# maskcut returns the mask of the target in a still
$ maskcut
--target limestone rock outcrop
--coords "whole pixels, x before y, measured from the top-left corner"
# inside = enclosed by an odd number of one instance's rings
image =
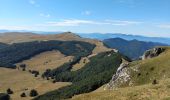
[[[155,48],[148,50],[143,54],[142,59],[143,60],[155,57],[162,53],[165,49],[163,48],[158,47],[156,48]]]

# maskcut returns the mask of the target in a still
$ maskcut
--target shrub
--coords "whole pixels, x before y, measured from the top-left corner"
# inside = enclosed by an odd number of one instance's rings
[[[33,97],[34,97],[38,95],[38,92],[34,89],[33,88],[30,92],[30,96]]]
[[[138,77],[141,76],[141,73],[138,73],[137,77],[138,75]]]
[[[7,90],[7,94],[13,94],[13,92],[9,87]]]
[[[26,95],[27,94],[23,93],[19,96],[24,97],[26,97]]]
[[[51,81],[54,83],[56,83],[56,80]]]
[[[152,83],[153,85],[158,84],[157,80],[155,78]]]
[[[33,73],[31,72],[33,71],[29,70],[30,73]]]
[[[150,70],[153,71],[154,69],[154,67],[151,67]]]
[[[22,64],[21,63],[20,68],[22,68],[22,71],[25,71],[26,69],[26,64]]]
[[[20,68],[25,68],[26,66],[26,64],[22,64],[21,63]]]
[[[39,75],[39,71],[32,70],[31,73],[34,74],[35,78],[36,77]]]

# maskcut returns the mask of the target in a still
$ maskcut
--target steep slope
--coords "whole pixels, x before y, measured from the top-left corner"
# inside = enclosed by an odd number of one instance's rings
[[[61,89],[50,92],[47,93],[35,99],[36,100],[46,100],[47,98],[53,100],[57,99],[62,99],[69,98],[77,94],[86,93],[94,90],[101,86],[109,81],[112,75],[112,73],[116,73],[115,72],[122,61],[122,59],[126,59],[127,58],[118,53],[115,53],[114,51],[110,51],[108,52],[104,52],[90,58],[90,62],[85,65],[84,67],[79,70],[75,71],[70,71],[69,69],[65,69],[68,67],[64,65],[58,68],[48,72],[44,73],[45,77],[55,77],[56,82],[61,81],[73,82],[74,83],[70,86],[62,88]]]
[[[111,81],[107,84],[102,87],[97,91],[92,93],[79,95],[74,97],[73,100],[84,100],[88,99],[97,100],[101,100],[105,99],[108,100],[112,100],[113,98],[117,100],[134,100],[138,99],[145,100],[169,100],[170,92],[169,94],[170,89],[169,87],[170,81],[169,77],[170,77],[169,71],[170,59],[170,47],[160,47],[149,50],[151,56],[157,54],[157,57],[153,56],[140,61],[138,61],[132,62],[127,64],[125,63],[120,66],[117,71],[113,76]],[[161,54],[158,49],[161,48],[163,49]]]
[[[132,59],[136,59],[140,57],[145,51],[152,48],[156,46],[166,46],[166,44],[157,43],[153,42],[147,42],[135,40],[132,40],[130,41],[119,38],[109,38],[111,39],[106,39],[102,41],[109,47],[118,49],[120,52],[121,53],[127,56]]]
[[[90,93],[83,94],[75,96],[70,100],[168,100],[170,99],[169,95],[170,97],[170,79],[164,79],[166,80],[161,80],[160,79],[159,84],[153,85],[154,84],[149,84],[137,86],[129,87],[119,88],[115,90],[108,90],[98,91]]]

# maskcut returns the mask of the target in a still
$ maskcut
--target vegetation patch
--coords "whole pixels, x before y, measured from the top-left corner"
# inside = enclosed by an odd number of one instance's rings
[[[12,68],[15,68],[16,66],[14,64],[22,61],[26,59],[28,59],[33,56],[41,53],[47,51],[57,50],[61,52],[63,54],[67,56],[82,56],[80,57],[86,56],[90,54],[91,54],[92,50],[94,49],[95,45],[86,42],[76,41],[58,41],[53,40],[49,41],[37,41],[31,42],[19,43],[15,43],[8,46],[4,48],[0,49],[0,66]]]
[[[85,93],[92,91],[107,83],[111,78],[112,76],[116,71],[119,66],[122,62],[122,58],[126,58],[120,54],[113,51],[108,51],[110,52],[104,52],[90,58],[90,62],[88,63],[82,68],[76,71],[71,71],[69,66],[70,66],[75,62],[79,61],[78,58],[75,58],[72,62],[64,64],[64,65],[56,69],[52,70],[48,70],[48,73],[47,70],[44,74],[45,77],[55,77],[55,80],[58,81],[68,81],[73,83],[72,85],[65,87],[59,89],[45,94],[37,97],[35,100],[44,100],[48,99],[52,100],[57,99],[64,99],[69,98],[73,96],[78,94]]]

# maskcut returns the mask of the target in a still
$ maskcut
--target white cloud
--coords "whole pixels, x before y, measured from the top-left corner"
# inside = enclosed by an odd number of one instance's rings
[[[80,14],[84,15],[91,15],[91,12],[89,11],[85,11]]]
[[[47,25],[50,26],[78,26],[84,24],[98,24],[96,22],[88,20],[84,20],[72,19],[67,19],[62,21],[56,22],[47,22]]]
[[[44,24],[38,24],[41,26],[55,26],[60,27],[69,26],[73,26],[88,25],[107,25],[120,26],[135,25],[142,23],[143,22],[131,21],[127,21],[113,20],[98,21],[89,20],[85,20],[73,19],[64,19],[66,20],[59,21],[55,22],[57,21],[47,22]]]
[[[41,18],[42,17],[45,17],[48,18],[52,16],[49,14],[40,13]]]
[[[161,28],[170,29],[170,24],[160,24],[162,25],[157,25],[157,27]]]
[[[103,25],[117,26],[121,26],[125,27],[123,26],[133,25],[137,25],[143,22],[132,21],[128,21],[114,20],[109,20],[99,21],[89,20],[73,19],[65,19],[60,21],[55,21],[47,22],[42,24],[30,25],[31,26],[25,25],[19,26],[15,25],[17,26],[8,25],[4,26],[4,25],[1,26],[0,24],[0,29],[4,29],[17,30],[25,30],[36,29],[43,28],[58,27],[67,27],[74,26],[89,25],[98,25],[103,26],[101,25],[105,26]],[[170,28],[170,25],[163,25],[159,27],[166,28]],[[49,17],[51,16],[47,14],[48,15],[44,15],[47,17]],[[42,13],[43,17],[44,17],[44,16]]]
[[[107,23],[108,21],[111,25],[120,26],[134,25],[138,25],[143,23],[144,22],[134,21],[120,20],[106,20]]]

